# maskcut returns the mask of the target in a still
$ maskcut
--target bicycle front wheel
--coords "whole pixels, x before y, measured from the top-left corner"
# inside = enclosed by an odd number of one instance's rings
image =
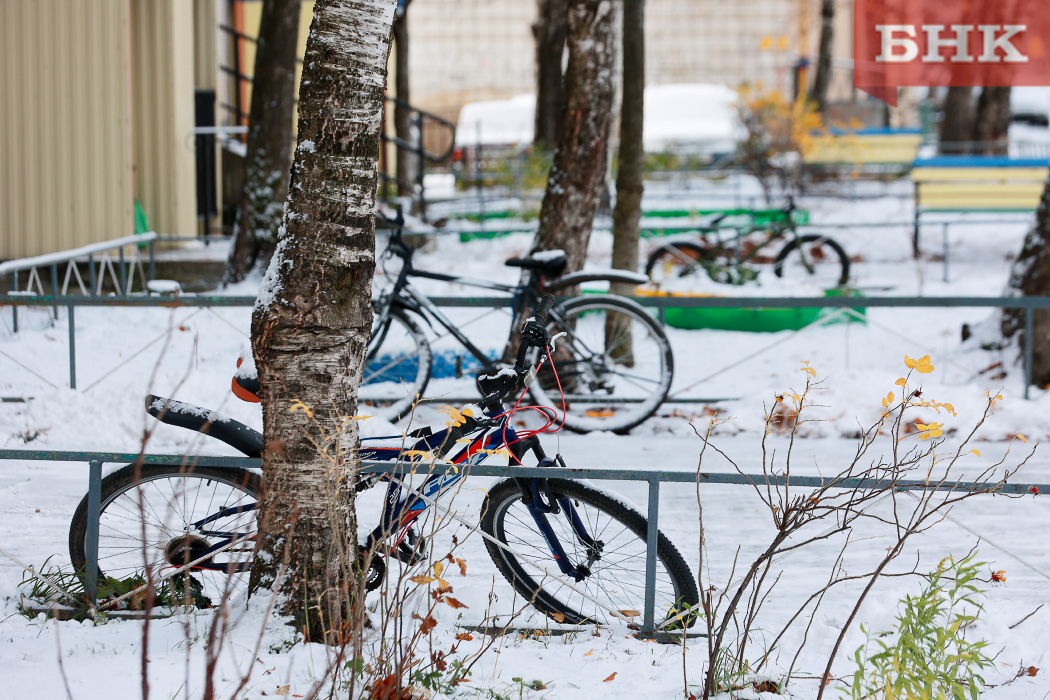
[[[425,335],[419,324],[401,309],[392,309],[389,316],[389,322],[385,328],[373,329],[373,337],[368,347],[364,372],[358,395],[359,404],[369,408],[364,412],[372,412],[389,420],[397,420],[410,413],[417,400],[422,396],[431,375],[431,351]]]
[[[776,276],[808,281],[825,289],[846,285],[849,278],[850,260],[843,248],[835,241],[824,236],[810,234],[799,236],[788,244],[778,255],[774,269]]]
[[[500,544],[486,539],[486,547],[496,566],[518,593],[542,612],[561,622],[572,624],[606,624],[618,618],[614,611],[640,624],[644,612],[647,522],[643,516],[618,500],[582,483],[559,479],[548,479],[550,490],[557,498],[567,498],[587,533],[597,546],[590,546],[582,541],[566,510],[545,516],[573,566],[582,573],[582,581],[567,581],[557,565],[547,541],[522,499],[522,492],[515,480],[506,480],[491,488],[484,502],[481,529]],[[658,536],[654,619],[658,623],[675,618],[699,602],[698,589],[687,564],[672,543],[662,533]],[[691,626],[696,619],[691,610],[674,623],[678,628]]]
[[[622,297],[603,295],[592,298],[578,297],[561,304],[549,314],[547,326],[551,337],[564,332],[566,336],[557,341],[554,357],[554,372],[546,361],[530,389],[534,403],[554,409],[567,428],[579,432],[602,430],[624,432],[636,426],[653,414],[667,396],[673,375],[673,358],[670,345],[661,327],[641,306]],[[539,350],[532,350],[529,360],[534,366],[539,359]]]
[[[258,474],[240,468],[186,467],[151,465],[129,465],[103,478],[101,491],[98,553],[100,596],[104,594],[107,577],[127,583],[144,576],[148,568],[155,577],[205,556],[211,548],[233,544],[189,569],[189,576],[173,576],[172,583],[186,582],[194,600],[203,608],[205,602],[218,603],[229,591],[229,575],[249,570],[253,556],[258,525],[255,504],[262,485]],[[76,509],[69,531],[69,551],[74,570],[83,575],[87,562],[87,499],[86,495]],[[157,586],[160,592],[171,591],[172,587]]]

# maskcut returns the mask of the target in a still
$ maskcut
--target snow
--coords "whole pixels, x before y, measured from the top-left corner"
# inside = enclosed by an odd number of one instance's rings
[[[543,437],[548,454],[562,453],[569,466],[716,472],[759,471],[764,418],[776,395],[805,385],[800,361],[808,360],[824,383],[812,396],[818,421],[804,426],[792,462],[793,475],[835,474],[854,457],[858,427],[879,419],[882,398],[905,373],[904,356],[931,355],[934,372],[917,377],[924,397],[953,403],[959,417],[919,408],[923,422],[944,422],[948,449],[954,449],[983,411],[987,392],[1004,395],[974,438],[960,474],[971,478],[1010,451],[1006,464],[1015,464],[1033,443],[1050,438],[1050,393],[1034,387],[1025,402],[1016,351],[983,350],[975,339],[961,344],[959,330],[963,322],[987,332],[991,310],[959,308],[867,309],[867,324],[833,324],[774,334],[668,329],[677,367],[671,393],[686,398],[732,398],[710,404],[670,404],[629,435],[560,433]],[[233,399],[228,387],[249,332],[251,308],[178,309],[82,308],[76,312],[78,391],[66,389],[66,313],[55,322],[49,309],[20,309],[20,333],[11,333],[9,308],[0,311],[0,396],[28,398],[26,403],[0,403],[0,448],[138,452],[146,428],[154,431],[145,449],[157,453],[235,454],[216,440],[157,422],[143,412],[143,397],[151,392],[219,412],[260,430],[260,407]],[[55,622],[16,615],[22,571],[3,552],[39,567],[47,560],[66,565],[69,518],[86,490],[86,468],[70,463],[0,461],[0,666],[10,696],[65,697],[64,672],[73,698],[139,698],[143,624],[137,621]],[[897,566],[932,570],[945,555],[961,556],[977,545],[984,572],[1006,569],[1007,581],[989,587],[983,613],[967,634],[990,641],[997,664],[985,674],[988,698],[1041,700],[1050,690],[1050,508],[1043,497],[981,497],[956,506],[945,520],[911,541]],[[1016,216],[1002,224],[979,223],[980,217],[952,218],[950,280],[944,283],[939,259],[911,260],[911,206],[906,187],[850,183],[855,199],[800,197],[815,223],[843,225],[829,232],[854,257],[854,284],[868,295],[1000,295],[1030,220]],[[555,637],[508,637],[481,658],[467,687],[519,695],[515,678],[546,683],[546,691],[524,691],[524,697],[593,698],[682,697],[683,648],[637,641],[624,626]],[[232,601],[234,624],[218,658],[216,697],[230,697],[243,673],[254,672],[239,698],[306,695],[329,661],[325,647],[295,643],[293,632],[267,613],[267,598]],[[761,551],[775,530],[770,515],[749,487],[705,483],[700,490],[706,531],[706,575],[721,586]],[[456,642],[463,625],[480,623],[488,608],[505,616],[515,607],[513,592],[495,569],[480,538],[455,524],[433,537],[437,553],[447,552],[456,536],[469,573],[447,575],[466,610],[439,609],[432,640],[435,650],[458,645],[459,660],[480,649],[482,634]],[[200,697],[212,610],[152,621],[149,630],[149,680],[153,697]],[[500,261],[528,253],[531,235],[460,242],[457,236],[436,236],[415,257],[420,268],[498,281],[509,274]],[[763,630],[777,630],[823,577],[846,541],[840,538],[801,549],[773,567],[784,574],[762,611]],[[788,697],[813,698],[829,651],[863,585],[851,583],[829,595],[815,615]],[[840,678],[853,673],[849,657],[864,641],[858,624],[877,633],[890,629],[899,599],[918,590],[915,579],[893,578],[878,583],[847,633],[833,672]],[[700,564],[697,489],[693,484],[664,484],[660,491],[660,526],[696,573]],[[647,184],[646,207],[668,202],[698,208],[733,191],[758,196],[752,182]],[[510,315],[486,309],[448,308],[445,312],[485,351],[502,348]],[[887,529],[866,525],[852,536],[841,568],[860,573],[885,554]],[[803,282],[775,279],[763,269],[756,284],[733,289],[702,281],[687,291],[758,296],[813,293]],[[477,396],[471,380],[433,379],[428,393],[439,400],[420,409],[415,425],[444,423],[436,409],[450,396]],[[476,523],[489,478],[469,477],[451,505],[462,517]],[[789,666],[803,629],[799,627],[771,650],[768,637],[755,640],[755,656],[769,650],[775,675]],[[692,693],[703,680],[705,643],[695,638],[686,644],[684,666]],[[645,482],[595,482],[642,511],[648,500]],[[1022,482],[1050,484],[1050,462],[1040,448],[1017,477]],[[599,227],[592,237],[587,268],[608,267],[612,237]],[[714,430],[714,445],[698,465],[701,443],[690,424],[703,431],[713,410],[727,420]],[[374,523],[383,494],[374,488],[360,498],[361,523]],[[472,294],[467,286],[418,279],[417,286],[427,294]],[[363,435],[398,435],[402,429],[377,418],[360,422]],[[872,514],[888,517],[913,501],[904,495],[873,507]],[[940,251],[939,228],[929,227],[923,241],[928,251]],[[545,628],[549,623],[528,612],[515,625]],[[435,352],[457,347],[428,330]],[[780,460],[788,445],[784,435],[769,437]],[[374,595],[367,604],[376,623],[381,620]],[[243,295],[259,278],[226,292]],[[881,456],[893,448],[884,439],[874,447]],[[1011,681],[1020,667],[1041,669]],[[658,244],[644,240],[641,260]]]

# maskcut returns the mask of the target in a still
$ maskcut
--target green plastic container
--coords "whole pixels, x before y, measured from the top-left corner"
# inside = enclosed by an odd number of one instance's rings
[[[665,308],[663,321],[669,326],[681,329],[712,329],[751,332],[776,332],[786,330],[797,330],[824,319],[827,324],[850,322],[865,323],[851,315],[834,315],[837,309],[829,308]],[[825,296],[832,297],[842,296],[861,297],[859,293],[853,290],[825,290]],[[866,307],[851,307],[859,314],[866,315]]]

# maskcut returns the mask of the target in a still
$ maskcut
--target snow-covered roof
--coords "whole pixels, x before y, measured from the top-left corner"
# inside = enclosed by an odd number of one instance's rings
[[[735,91],[722,85],[696,83],[649,86],[645,90],[645,119],[643,137],[645,149],[650,152],[664,150],[673,146],[693,148],[707,152],[729,152],[740,138],[740,127],[737,119]],[[455,139],[458,146],[472,146],[479,143],[486,146],[509,146],[530,144],[533,138],[535,95],[520,95],[511,99],[468,103],[461,109]]]

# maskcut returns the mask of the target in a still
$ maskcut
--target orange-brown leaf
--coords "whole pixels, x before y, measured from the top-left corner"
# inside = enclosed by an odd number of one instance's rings
[[[423,619],[420,625],[420,630],[422,634],[427,634],[435,627],[437,623],[436,619],[431,616],[427,616],[427,617]]]
[[[466,641],[473,641],[473,636],[469,633],[460,633],[455,636],[455,640]]]
[[[1027,675],[1032,677],[1036,676],[1039,670],[1037,667],[1031,666],[1026,670]]]
[[[467,568],[465,560],[460,558],[456,558],[455,561],[459,568],[461,575],[466,576]]]
[[[566,616],[562,613],[557,612],[555,613],[550,613],[550,616],[555,620],[560,623],[564,622]]]
[[[447,596],[444,598],[444,602],[454,609],[467,608],[469,607],[467,606],[456,599],[452,597]]]
[[[410,581],[422,585],[434,582],[436,579],[432,577],[420,575],[418,575],[411,578]]]
[[[613,673],[606,678],[605,678],[603,682],[609,682],[613,680],[616,676],[618,672],[613,672]]]

